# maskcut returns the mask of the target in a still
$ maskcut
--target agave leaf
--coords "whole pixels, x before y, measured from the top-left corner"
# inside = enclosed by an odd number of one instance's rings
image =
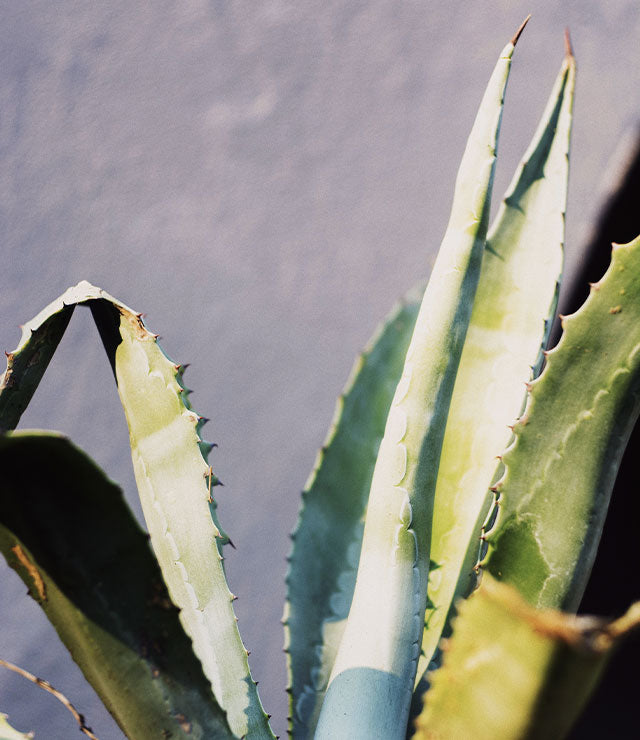
[[[640,580],[628,578],[628,572],[620,567],[620,562],[640,562],[640,540],[637,535],[639,502],[635,492],[640,475],[640,459],[636,451],[640,448],[640,425],[636,424],[628,442],[615,482],[596,558],[578,611],[588,613],[617,614],[627,605],[640,599]],[[640,131],[635,126],[633,132],[623,138],[606,169],[607,176],[602,191],[603,201],[595,219],[595,228],[582,251],[583,258],[573,275],[571,283],[563,293],[564,297],[560,305],[563,314],[569,314],[580,307],[589,293],[589,282],[596,281],[603,275],[610,261],[612,240],[620,242],[630,241],[640,230],[640,213],[635,206],[640,188]],[[608,668],[596,692],[573,731],[573,737],[623,737],[637,722],[635,683],[628,681],[640,659],[640,640],[634,639],[618,652]],[[559,322],[554,327],[553,337],[557,330],[556,344],[560,334]]]
[[[273,738],[249,669],[246,651],[240,638],[223,567],[221,547],[228,539],[219,525],[211,490],[218,483],[206,459],[211,446],[198,436],[203,420],[190,407],[182,380],[182,368],[169,360],[157,343],[157,336],[147,331],[140,315],[101,290],[84,281],[68,291],[25,326],[19,348],[9,355],[8,369],[0,391],[0,412],[5,411],[5,428],[14,425],[40,379],[63,331],[62,323],[76,304],[87,304],[91,308],[116,378],[128,425],[136,479],[153,546],[172,600],[179,607],[181,620],[220,706],[225,710],[234,735]]]
[[[401,377],[392,402],[373,475],[355,587],[350,611],[329,681],[316,732],[316,738],[404,737],[422,637],[426,599],[432,507],[440,453],[452,391],[480,272],[486,234],[497,141],[504,95],[515,38],[502,52],[484,96],[460,166],[449,224],[420,308]]]
[[[22,337],[17,349],[7,355],[7,368],[0,384],[0,432],[15,429],[24,411],[27,407],[67,327],[76,305],[65,305],[62,299],[58,299],[22,328]]]
[[[210,686],[180,624],[177,610],[170,600],[146,536],[133,517],[120,491],[86,455],[59,434],[36,432],[15,432],[0,437],[0,466],[3,472],[0,487],[0,549],[46,614],[101,699],[129,738],[172,737],[233,738],[224,713],[211,694]]]
[[[514,588],[497,582],[485,574],[482,584],[476,593],[460,605],[459,615],[454,619],[454,635],[446,644],[443,666],[430,675],[431,687],[425,698],[425,707],[417,722],[416,740],[474,737],[478,740],[553,740],[565,736],[589,697],[614,649],[634,630],[640,626],[640,601],[615,623],[589,617],[577,617],[553,610],[536,610],[526,603]]]
[[[290,728],[295,738],[312,737],[334,658],[350,606],[360,551],[364,518],[374,465],[392,398],[401,373],[423,291],[417,290],[402,305],[398,306],[380,328],[355,364],[345,390],[339,400],[329,433],[304,490],[302,507],[294,534],[287,583],[287,602],[284,621],[289,674],[290,710]]]
[[[524,382],[531,379],[532,367],[539,364],[555,312],[563,259],[564,221],[568,175],[568,156],[575,75],[574,57],[569,54],[565,58],[536,133],[518,168],[489,233],[479,285],[454,390],[440,464],[434,507],[431,558],[440,567],[432,572],[428,595],[433,606],[428,611],[418,678],[422,676],[434,654],[454,599],[469,595],[474,583],[474,568],[478,561],[480,528],[487,514],[488,494],[498,455],[506,448],[511,436],[510,426],[520,414],[525,400]]]
[[[7,368],[0,382],[0,432],[15,429],[21,417],[37,388],[62,338],[77,305],[104,299],[111,300],[126,309],[127,307],[119,303],[86,281],[82,281],[49,304],[32,319],[22,326],[22,335],[17,348],[7,354]],[[118,333],[117,326],[111,328],[110,340],[111,354],[113,353],[114,339]]]
[[[522,381],[529,376],[531,366],[538,363],[554,312],[562,263],[563,222],[568,164],[567,156],[575,69],[570,53],[563,65],[538,128],[489,233],[489,245],[484,258],[474,306],[456,381],[443,446],[435,503],[431,582],[429,588],[430,606],[418,678],[422,676],[438,642],[464,555],[464,547],[483,522],[482,506],[495,465],[493,457],[503,450],[510,436],[508,426],[521,411],[524,395]],[[292,726],[298,738],[306,727],[314,729],[317,715],[352,596],[370,478],[374,463],[373,454],[384,431],[381,415],[369,426],[368,405],[360,404],[352,415],[349,386],[339,403],[335,421],[304,494],[304,502],[295,536],[289,579],[288,627],[291,680]],[[358,394],[370,394],[375,410],[391,405],[391,383],[396,383],[400,374],[399,353],[406,350],[415,319],[415,308],[401,325],[392,313],[383,332],[371,342],[365,356],[362,387],[356,373],[354,384]],[[397,355],[374,376],[364,374],[372,359],[376,365],[386,356],[386,342],[394,338],[389,329],[399,327]],[[478,558],[478,546],[470,548],[455,595],[469,592],[471,571]],[[456,492],[461,475],[475,494],[470,517]],[[443,534],[455,519],[460,535],[447,541]],[[477,476],[466,475],[460,463],[475,464]],[[482,436],[470,434],[479,418],[484,427]],[[478,377],[486,378],[483,395],[477,393]],[[345,496],[344,480],[349,480],[352,498]],[[506,345],[501,332],[509,331],[513,342]],[[369,462],[363,466],[360,453],[364,448]],[[304,614],[294,624],[293,613]],[[444,563],[447,577],[437,567]],[[353,373],[363,367],[359,360]],[[535,239],[540,231],[547,237]]]
[[[621,456],[640,409],[640,237],[627,245],[614,247],[611,264],[601,281],[593,285],[585,304],[574,314],[563,319],[564,332],[558,345],[548,355],[545,370],[532,384],[525,412],[514,428],[515,440],[502,459],[506,470],[496,487],[499,496],[497,520],[487,539],[490,548],[484,565],[495,578],[514,584],[534,606],[550,606],[576,610],[592,566]]]
[[[121,312],[120,327],[121,342],[114,353],[118,389],[129,426],[133,464],[144,513],[154,548],[172,599],[180,606],[183,625],[193,640],[195,652],[212,684],[215,695],[228,714],[230,724],[236,736],[273,737],[249,670],[246,651],[241,641],[232,606],[233,596],[227,587],[220,545],[227,539],[218,526],[211,490],[216,480],[202,453],[199,432],[202,420],[185,402],[186,393],[177,368],[162,352],[154,335],[148,332],[135,314]]]

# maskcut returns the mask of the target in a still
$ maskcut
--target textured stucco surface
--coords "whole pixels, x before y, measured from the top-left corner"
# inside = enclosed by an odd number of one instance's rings
[[[238,548],[226,557],[241,627],[274,729],[285,733],[285,676],[281,626],[287,535],[295,521],[299,495],[354,357],[395,299],[429,270],[446,221],[456,167],[484,85],[498,52],[530,10],[535,14],[516,52],[504,121],[497,189],[503,190],[533,128],[561,60],[563,27],[571,27],[579,68],[567,237],[569,265],[589,228],[607,161],[640,110],[640,22],[636,1],[488,2],[285,0],[160,0],[154,3],[25,0],[0,6],[0,228],[2,247],[0,349],[13,349],[20,335],[16,327],[70,285],[85,277],[143,312],[174,360],[192,363],[187,376],[197,411],[211,418],[207,437],[220,445],[211,458],[226,487],[220,491],[220,516]],[[57,428],[71,435],[135,496],[124,423],[108,367],[88,315],[79,312],[21,426]],[[0,563],[0,655],[54,682],[83,711],[101,740],[122,737],[13,573]],[[0,673],[0,709],[39,738],[68,738],[78,733],[70,716],[51,697],[7,673]]]

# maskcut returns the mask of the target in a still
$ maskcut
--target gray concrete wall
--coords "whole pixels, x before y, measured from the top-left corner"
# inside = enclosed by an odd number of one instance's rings
[[[563,55],[563,28],[570,25],[579,66],[567,239],[570,266],[594,216],[601,177],[616,144],[638,114],[640,70],[638,3],[634,0],[419,2],[415,0],[231,0],[86,3],[75,0],[24,0],[0,5],[0,227],[2,247],[0,349],[13,349],[20,335],[16,327],[72,284],[85,277],[145,313],[172,358],[192,364],[187,376],[196,409],[212,419],[207,436],[219,444],[211,460],[226,486],[219,494],[221,519],[237,547],[226,559],[241,626],[274,728],[285,733],[285,674],[280,623],[288,534],[295,521],[299,495],[332,416],[334,404],[356,354],[395,299],[429,270],[445,225],[456,168],[485,83],[500,49],[529,11],[535,14],[517,49],[505,113],[497,187],[502,192],[531,134]],[[126,430],[105,358],[88,316],[78,314],[21,426],[61,429],[92,454],[135,497]],[[52,681],[78,705],[102,740],[122,738],[16,576],[2,563],[0,570],[0,655]],[[75,737],[73,720],[52,698],[4,671],[0,675],[0,709],[41,738]]]

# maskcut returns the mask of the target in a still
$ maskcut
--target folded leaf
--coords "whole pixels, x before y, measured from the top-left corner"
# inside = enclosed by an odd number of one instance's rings
[[[180,610],[180,618],[220,704],[226,712],[235,735],[268,738],[273,737],[249,670],[246,651],[240,638],[223,567],[221,548],[228,539],[219,525],[211,490],[218,482],[206,459],[211,446],[198,435],[204,419],[192,411],[182,379],[182,367],[171,362],[157,343],[157,337],[145,328],[141,315],[85,281],[70,289],[24,326],[20,345],[8,358],[8,367],[0,389],[0,427],[13,428],[34,391],[62,335],[75,304],[85,304],[91,307],[114,373],[129,426],[134,470],[153,547],[173,601]]]

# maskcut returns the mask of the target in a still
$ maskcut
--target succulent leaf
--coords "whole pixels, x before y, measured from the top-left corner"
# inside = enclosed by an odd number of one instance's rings
[[[164,355],[154,335],[148,332],[137,315],[120,311],[120,342],[114,354],[118,389],[129,426],[133,464],[144,513],[156,555],[172,598],[181,608],[180,616],[186,631],[193,639],[194,650],[212,684],[215,696],[228,713],[229,722],[236,736],[273,737],[249,670],[247,654],[240,638],[232,605],[234,598],[226,583],[221,546],[228,539],[220,529],[211,492],[215,478],[201,451],[199,432],[200,417],[185,403],[185,394],[175,364]]]
[[[479,546],[470,547],[460,581],[455,589],[464,555],[464,544],[479,534],[486,510],[482,507],[495,466],[494,457],[505,448],[511,433],[508,426],[520,413],[524,397],[523,380],[530,377],[530,366],[538,364],[555,309],[561,269],[571,115],[575,70],[574,59],[567,55],[541,121],[490,230],[475,302],[455,385],[443,447],[435,501],[432,560],[445,569],[433,568],[429,591],[430,604],[418,677],[422,676],[440,638],[453,595],[469,594]],[[370,478],[383,423],[380,418],[366,433],[369,405],[360,404],[352,415],[349,384],[337,407],[336,418],[303,496],[303,506],[294,539],[288,584],[290,602],[287,608],[288,650],[290,656],[292,725],[297,737],[316,724],[310,718],[318,711],[351,600]],[[373,408],[383,408],[377,400],[384,397],[386,406],[391,402],[390,384],[396,382],[400,373],[398,356],[393,367],[381,367],[378,376],[367,376],[361,362],[356,363],[354,386],[358,394],[366,393],[376,399]],[[384,356],[391,329],[400,326],[405,334],[397,336],[398,352],[405,352],[416,316],[413,308],[410,322],[391,315],[383,332],[372,340],[364,356],[366,368]],[[468,502],[454,495],[461,487],[460,476],[473,495]],[[487,378],[482,395],[476,392],[478,377]],[[365,448],[369,459],[368,466],[361,464],[361,449]],[[479,422],[483,425],[483,434],[470,434]],[[446,530],[458,531],[460,536],[445,538]],[[344,480],[349,480],[351,497],[345,495]],[[461,462],[475,472],[466,476]],[[340,605],[339,616],[329,605]],[[293,614],[304,614],[295,625]],[[360,442],[375,440],[369,447]]]
[[[246,651],[240,637],[232,605],[233,597],[226,583],[221,548],[228,539],[220,527],[211,488],[218,482],[205,458],[209,448],[198,435],[203,420],[191,409],[181,378],[180,367],[169,360],[157,343],[157,336],[146,330],[140,314],[85,281],[70,289],[24,327],[22,340],[17,350],[11,354],[0,395],[0,411],[6,414],[0,421],[7,428],[17,423],[20,414],[31,396],[63,332],[63,323],[77,303],[90,306],[116,377],[118,389],[128,423],[136,479],[153,546],[172,599],[179,609],[181,622],[193,642],[193,648],[236,736],[273,738],[249,669]],[[41,360],[41,346],[47,350]]]
[[[36,316],[21,327],[22,335],[17,348],[7,354],[7,368],[0,382],[0,432],[15,429],[21,417],[37,388],[67,327],[77,305],[99,301],[103,299],[110,300],[127,310],[131,310],[86,281],[81,281],[41,310]],[[110,326],[112,336],[117,334],[117,327]]]
[[[640,625],[640,601],[616,622],[574,616],[593,564],[618,466],[640,410],[640,240],[615,246],[610,267],[578,312],[562,319],[564,334],[556,348],[544,353],[556,307],[561,271],[575,70],[570,44],[540,124],[487,235],[498,136],[512,53],[525,22],[501,54],[482,101],[458,174],[450,220],[428,285],[395,310],[356,363],[306,487],[290,555],[284,621],[293,737],[325,740],[473,737],[501,740],[561,738],[566,734],[595,686],[614,649]],[[138,314],[100,289],[82,281],[28,322],[0,383],[0,550],[22,579],[128,737],[274,738],[249,669],[224,571],[223,545],[230,542],[219,522],[212,490],[219,483],[207,459],[212,446],[200,437],[205,420],[192,409],[179,365],[172,363]],[[117,487],[79,450],[58,433],[14,432],[78,304],[90,307],[109,359],[128,424],[134,471],[155,557]],[[0,740],[21,740],[31,736],[15,731],[0,713]],[[419,714],[414,735],[409,711]]]
[[[446,641],[443,666],[430,675],[431,687],[425,698],[425,707],[417,722],[415,740],[474,737],[480,740],[555,740],[565,736],[589,697],[614,649],[640,625],[640,602],[632,606],[624,616],[613,622],[586,616],[578,617],[550,609],[540,610],[531,607],[514,588],[498,582],[485,574],[480,588],[459,606],[459,614],[454,620],[454,637]]]
[[[172,737],[233,738],[224,713],[211,694],[210,685],[192,651],[191,642],[182,628],[176,607],[171,603],[148,541],[130,511],[120,491],[86,455],[59,434],[38,432],[15,432],[0,436],[0,463],[3,473],[0,488],[0,547],[9,565],[17,571],[84,673],[128,738]]]
[[[331,428],[303,493],[301,510],[294,534],[287,583],[287,602],[284,619],[289,673],[290,709],[290,725],[293,736],[299,740],[312,736],[330,672],[351,602],[360,552],[364,519],[374,466],[392,398],[401,373],[423,290],[415,290],[401,306],[395,308],[356,362],[344,391],[338,402]]]
[[[404,737],[423,632],[433,498],[442,443],[453,387],[479,276],[486,235],[497,140],[504,95],[514,44],[509,42],[501,54],[482,102],[459,169],[450,221],[419,311],[400,381],[395,392],[373,474],[357,577],[350,612],[335,660],[316,731],[316,738]],[[386,711],[380,712],[380,702],[384,701]]]
[[[17,348],[12,352],[7,354],[7,368],[0,384],[0,432],[15,429],[24,411],[27,407],[67,327],[76,305],[64,305],[63,300],[58,299],[22,328],[22,338]]]
[[[496,468],[496,457],[507,447],[512,433],[510,427],[521,413],[525,398],[524,382],[531,380],[531,368],[539,364],[555,312],[563,259],[564,221],[568,176],[568,158],[575,73],[573,56],[566,56],[536,132],[518,168],[490,230],[479,283],[454,390],[441,457],[434,506],[431,558],[440,567],[432,572],[428,594],[433,607],[428,611],[418,678],[422,676],[434,655],[454,599],[471,593],[479,551],[480,530],[492,498],[488,489]]]
[[[563,334],[558,345],[548,353],[544,371],[531,385],[525,412],[514,428],[515,440],[503,457],[505,472],[496,487],[499,496],[497,521],[487,536],[489,551],[484,565],[497,579],[514,584],[534,606],[575,610],[583,593],[595,555],[620,460],[640,409],[640,237],[625,246],[614,245],[611,264],[603,278],[593,286],[585,304],[574,314],[563,319]]]

